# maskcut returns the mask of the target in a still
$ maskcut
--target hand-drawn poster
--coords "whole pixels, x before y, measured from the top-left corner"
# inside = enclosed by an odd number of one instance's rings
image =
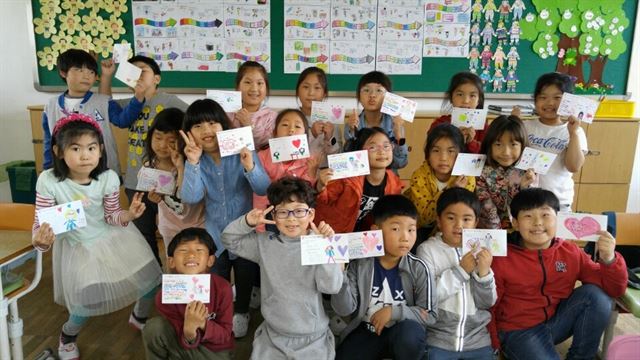
[[[367,41],[356,42],[350,41],[332,41],[331,46],[331,50],[330,73],[335,74],[363,74],[375,70],[376,46],[375,41],[371,42]]]
[[[421,74],[422,70],[422,45],[421,41],[405,41],[383,40],[378,40],[377,45],[376,70],[389,74]]]
[[[284,73],[299,73],[309,67],[317,67],[329,73],[330,45],[330,40],[309,40],[298,39],[294,40],[284,40]]]
[[[427,0],[425,4],[424,40],[423,57],[467,57],[469,50],[470,18],[471,0]]]

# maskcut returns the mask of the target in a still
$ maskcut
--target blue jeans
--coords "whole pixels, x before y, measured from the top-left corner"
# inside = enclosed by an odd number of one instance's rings
[[[390,327],[383,330],[379,336],[367,329],[365,323],[361,323],[358,327],[351,332],[338,347],[336,351],[336,360],[343,359],[377,359],[387,356],[397,360],[405,359],[410,360],[423,359],[426,342],[426,328],[414,320],[403,320]]]
[[[528,329],[499,332],[499,336],[503,350],[509,360],[534,359],[560,359],[559,355],[553,346],[573,336],[572,344],[567,354],[567,359],[593,359],[597,352],[600,339],[610,317],[612,306],[612,300],[598,285],[586,284],[574,290],[570,297],[560,303],[554,316],[546,322]]]
[[[491,346],[488,346],[473,350],[459,352],[446,350],[438,347],[428,346],[427,349],[427,359],[430,360],[494,360],[494,355],[493,350]]]

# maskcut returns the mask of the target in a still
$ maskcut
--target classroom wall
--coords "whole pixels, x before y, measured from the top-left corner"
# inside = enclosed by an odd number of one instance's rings
[[[0,164],[15,160],[30,160],[34,159],[31,141],[31,129],[26,106],[43,104],[54,94],[35,91],[33,84],[33,73],[36,65],[33,50],[34,46],[30,30],[31,25],[28,13],[29,0],[0,0],[0,43],[5,45],[5,54],[0,61],[0,83],[3,87],[0,91]],[[640,117],[640,42],[636,39],[640,38],[640,20],[636,18],[635,41],[636,46],[632,51],[632,60],[630,69],[629,90],[634,93],[632,98],[637,104],[634,117]],[[627,211],[640,212],[640,136],[639,138],[628,207]],[[275,108],[296,107],[296,102],[293,96],[274,96],[269,99],[268,106]],[[442,101],[438,99],[418,99],[418,112],[439,112]],[[9,181],[0,183],[0,202],[11,201]],[[331,98],[350,108],[355,107],[356,103],[355,98]],[[202,96],[190,94],[178,94],[185,102],[189,103]],[[487,103],[510,103],[509,101],[488,99]],[[127,94],[116,94],[115,97],[123,97]]]

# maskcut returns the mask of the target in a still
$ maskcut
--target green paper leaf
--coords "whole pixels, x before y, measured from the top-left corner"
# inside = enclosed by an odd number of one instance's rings
[[[605,24],[602,31],[606,34],[610,34],[615,36],[623,33],[629,26],[630,22],[626,15],[624,11],[618,10],[605,15]]]
[[[579,41],[579,50],[580,54],[591,56],[595,56],[599,54],[600,48],[602,41],[602,37],[599,32],[587,32],[589,33],[584,33],[580,36]]]
[[[557,8],[559,2],[562,2],[562,0],[558,1],[559,0],[532,0],[532,1],[537,11],[538,9],[538,13],[543,9],[548,8],[546,9],[553,8]]]
[[[564,0],[558,2],[558,8],[561,13],[567,10],[575,11],[577,7],[578,1],[579,0]]]
[[[556,34],[548,33],[540,33],[537,39],[532,46],[534,53],[544,60],[550,57],[556,56],[558,52],[558,43],[560,39]]]
[[[565,10],[562,15],[562,20],[559,25],[559,30],[566,35],[571,38],[576,37],[580,33],[580,29],[581,19],[576,13],[569,10]]]
[[[597,32],[602,31],[606,21],[604,16],[601,12],[597,10],[590,9],[583,12],[581,16],[582,23],[581,24],[581,28],[582,32]]]
[[[560,15],[556,9],[545,8],[540,11],[538,15],[538,19],[536,25],[536,29],[539,31],[550,33],[556,32],[561,19]]]
[[[519,24],[521,28],[521,38],[526,40],[533,41],[537,39],[539,33],[537,29],[536,30],[537,16],[533,13],[529,13],[523,17]]]
[[[608,56],[610,60],[615,60],[622,54],[626,51],[627,45],[621,34],[615,36],[611,35],[606,35],[602,40],[600,48],[600,54],[604,56]]]
[[[609,0],[579,0],[578,3],[578,9],[583,12],[589,10],[596,10],[600,8],[600,3],[604,2]]]
[[[624,0],[605,0],[607,1],[602,1],[602,3],[600,4],[602,12],[605,14],[609,14],[610,13],[618,10],[622,10],[622,5],[623,7]]]

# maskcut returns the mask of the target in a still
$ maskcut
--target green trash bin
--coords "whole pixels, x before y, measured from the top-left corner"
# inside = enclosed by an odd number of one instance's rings
[[[21,161],[10,165],[6,168],[9,178],[12,199],[14,203],[20,203],[35,204],[35,188],[37,179],[34,161]]]

